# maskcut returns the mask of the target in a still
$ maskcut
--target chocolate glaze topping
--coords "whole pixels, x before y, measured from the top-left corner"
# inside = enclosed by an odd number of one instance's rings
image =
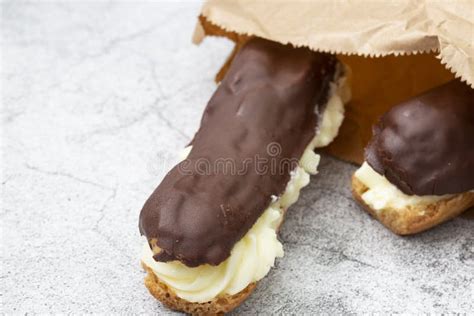
[[[141,212],[139,224],[140,230],[149,240],[156,238],[160,252],[153,257],[158,261],[178,260],[190,267],[206,264],[217,265],[228,258],[235,243],[243,237],[271,202],[271,195],[281,195],[290,179],[290,171],[295,167],[295,163],[282,163],[293,159],[297,163],[306,147],[315,135],[319,113],[327,102],[329,86],[335,75],[337,60],[330,55],[313,52],[306,48],[296,48],[261,39],[252,39],[239,51],[226,75],[209,102],[202,117],[201,125],[192,142],[193,147],[187,159],[176,166],[168,173],[146,202]],[[222,167],[222,161],[230,162],[233,167]],[[277,168],[270,169],[270,163]]]
[[[380,121],[373,127],[373,137],[365,152],[365,159],[374,170],[385,177],[402,191],[410,195],[439,195],[461,193],[474,189],[474,90],[458,80],[454,80],[411,99],[393,108],[381,117]]]

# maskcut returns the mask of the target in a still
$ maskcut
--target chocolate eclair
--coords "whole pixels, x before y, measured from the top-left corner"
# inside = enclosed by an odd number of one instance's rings
[[[143,206],[139,221],[140,232],[147,238],[142,259],[143,264],[148,273],[145,284],[153,295],[171,308],[194,314],[227,312],[235,307],[251,293],[257,281],[266,275],[277,257],[283,256],[283,248],[277,237],[277,231],[287,208],[297,200],[301,188],[308,184],[310,174],[316,174],[319,158],[313,148],[327,145],[337,134],[344,115],[344,102],[348,101],[350,93],[347,87],[344,66],[332,55],[314,52],[307,48],[297,48],[262,39],[254,38],[248,41],[235,56],[226,75],[211,98],[203,114],[200,127],[186,151],[185,158],[168,173]]]
[[[395,233],[405,235],[423,231],[454,217],[474,205],[474,90],[460,80],[454,80],[413,98],[394,107],[382,116],[373,129],[373,137],[367,146],[365,152],[365,162],[355,173],[352,179],[353,195],[364,207],[367,211]]]

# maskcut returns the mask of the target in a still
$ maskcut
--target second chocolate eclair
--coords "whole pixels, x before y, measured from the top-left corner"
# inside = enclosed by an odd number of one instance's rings
[[[366,148],[364,165],[354,174],[352,185],[355,198],[373,215],[393,231],[400,234],[410,234],[425,230],[455,216],[474,204],[474,138],[474,90],[458,80],[453,80],[396,106],[383,115],[373,130],[373,137]]]

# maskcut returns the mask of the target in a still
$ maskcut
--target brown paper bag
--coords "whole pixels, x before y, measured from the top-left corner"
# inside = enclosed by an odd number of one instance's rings
[[[290,43],[296,46],[307,46],[314,50],[335,53],[352,69],[352,81],[353,98],[346,108],[346,117],[339,135],[326,151],[344,160],[361,163],[363,159],[363,149],[371,136],[371,126],[379,116],[392,106],[421,92],[457,77],[473,86],[474,80],[474,0],[454,1],[402,0],[392,1],[284,0],[265,1],[261,0],[209,0],[203,6],[193,39],[197,44],[206,36],[224,36],[234,41],[236,45],[229,58],[216,76],[217,82],[223,77],[234,55],[250,36],[257,36],[284,43]]]

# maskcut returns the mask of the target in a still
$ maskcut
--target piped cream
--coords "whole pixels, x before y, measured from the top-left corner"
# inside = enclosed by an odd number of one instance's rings
[[[391,183],[382,175],[379,174],[365,161],[360,168],[355,172],[354,176],[365,185],[369,189],[360,196],[368,206],[379,212],[386,208],[399,209],[403,209],[408,206],[421,205],[427,205],[432,204],[444,199],[452,197],[452,195],[442,195],[438,196],[434,195],[421,196],[413,195],[408,195],[404,193]]]

